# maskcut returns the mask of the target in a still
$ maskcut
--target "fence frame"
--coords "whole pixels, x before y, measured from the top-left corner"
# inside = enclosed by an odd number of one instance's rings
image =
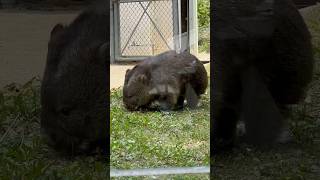
[[[110,177],[128,177],[147,176],[154,176],[173,175],[200,174],[208,174],[209,176],[210,171],[210,167],[208,166],[199,166],[197,167],[177,167],[157,168],[146,168],[122,170],[116,169],[111,169],[110,173]]]
[[[143,2],[162,1],[164,0],[117,0],[112,2],[112,21],[113,23],[112,28],[112,32],[111,36],[113,44],[112,52],[110,52],[112,56],[111,61],[111,62],[120,61],[140,61],[144,59],[149,56],[123,56],[121,55],[122,51],[120,45],[120,15],[120,4],[123,3],[131,3],[136,2],[134,3]],[[179,18],[178,18],[180,14],[180,8],[178,8],[180,3],[180,0],[169,0],[172,1],[173,24],[174,49],[178,51],[180,48],[181,41],[179,35],[181,31]],[[129,33],[134,33],[135,29],[134,30]],[[152,20],[149,16],[148,18],[152,21]],[[141,15],[144,16],[145,12]],[[138,22],[137,27],[139,24]]]
[[[197,0],[187,0],[189,4],[188,15],[188,32],[183,34],[181,32],[181,0],[170,0],[172,3],[172,8],[173,20],[172,18],[173,26],[173,49],[180,52],[188,48],[190,49],[192,53],[196,55],[198,52],[198,47],[197,12]],[[111,63],[127,61],[127,62],[134,61],[139,61],[144,59],[148,56],[121,56],[120,37],[120,3],[141,2],[160,1],[164,0],[113,0],[110,11],[110,15],[111,29],[110,33],[111,47],[110,51],[111,57]]]

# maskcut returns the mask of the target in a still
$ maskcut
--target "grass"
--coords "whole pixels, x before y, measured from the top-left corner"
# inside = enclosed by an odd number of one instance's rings
[[[40,136],[40,117],[39,119],[40,109],[39,99],[40,81],[36,78],[24,85],[12,84],[0,90],[0,174],[1,180],[22,179],[107,179],[107,167],[100,157],[79,157],[68,159],[62,157],[57,154],[44,143]]]
[[[198,45],[199,52],[211,53],[210,52],[210,30],[209,25],[208,27],[200,28],[199,26],[199,47]]]
[[[149,112],[145,113],[137,112],[128,112],[124,107],[122,101],[122,93],[120,89],[111,91],[111,109],[110,113],[111,119],[111,167],[124,169],[137,168],[159,167],[182,166],[200,166],[209,165],[209,132],[210,128],[209,111],[209,91],[202,97],[200,106],[195,110],[190,110],[186,109],[180,112],[172,112],[168,113],[160,112]],[[190,176],[185,176],[169,177],[175,179],[199,179],[208,179],[208,175],[200,177],[196,176],[193,178]]]
[[[198,44],[199,52],[209,53],[210,51],[210,9],[210,4],[209,0],[198,0],[198,5],[197,9],[198,17],[198,26],[199,24],[198,31],[198,36],[199,41]]]

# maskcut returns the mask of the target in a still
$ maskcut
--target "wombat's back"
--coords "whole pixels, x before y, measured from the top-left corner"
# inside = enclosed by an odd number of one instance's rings
[[[166,75],[164,76],[159,75],[160,73],[154,75],[156,79],[157,83],[164,81],[168,81],[169,78],[179,78],[180,83],[190,83],[195,90],[198,95],[203,94],[206,89],[208,84],[208,80],[207,73],[203,65],[200,60],[193,55],[186,51],[179,54],[174,51],[169,51],[162,54],[154,58],[150,61],[153,65],[153,69],[156,71],[161,71],[161,75],[162,74]]]
[[[182,60],[187,63],[191,64],[191,71],[188,75],[190,79],[190,83],[191,85],[194,89],[197,94],[197,95],[204,94],[208,85],[208,75],[206,70],[202,62],[193,55],[188,52],[184,52],[180,54],[182,56]],[[186,67],[189,68],[189,66]]]

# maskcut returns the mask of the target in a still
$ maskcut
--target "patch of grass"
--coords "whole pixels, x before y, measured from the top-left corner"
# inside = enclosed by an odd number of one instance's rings
[[[209,91],[202,97],[200,106],[195,110],[190,110],[186,108],[183,111],[166,113],[162,112],[148,112],[144,113],[138,112],[128,112],[124,107],[122,101],[122,92],[120,88],[111,93],[111,143],[111,167],[124,169],[135,168],[161,167],[178,166],[200,166],[209,165],[209,154],[210,110]],[[181,175],[173,179],[181,179]]]
[[[35,78],[24,85],[12,84],[0,90],[0,175],[1,179],[5,180],[18,179],[107,179],[107,167],[105,162],[101,161],[99,157],[81,157],[66,159],[57,154],[43,142],[40,136],[40,83],[39,79]]]
[[[210,51],[210,11],[210,4],[209,0],[198,0],[198,15],[199,33],[199,48],[199,52],[204,52],[209,53]]]
[[[199,47],[199,52],[203,52],[210,53],[210,30],[209,26],[204,28],[199,28],[199,45],[198,49]]]

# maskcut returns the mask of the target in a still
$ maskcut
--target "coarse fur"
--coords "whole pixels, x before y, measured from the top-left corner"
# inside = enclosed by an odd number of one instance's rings
[[[107,114],[108,100],[109,72],[108,70],[110,57],[108,40],[109,36],[109,4],[105,1],[101,1],[83,12],[69,25],[58,24],[52,29],[48,46],[47,61],[41,89],[41,103],[42,107],[41,116],[41,131],[50,146],[61,152],[74,155],[91,153],[98,147],[103,150],[107,150],[107,120],[110,116]]]
[[[303,98],[308,85],[312,78],[313,68],[313,55],[310,34],[301,16],[294,5],[290,0],[263,0],[243,1],[219,0],[214,2],[211,11],[213,23],[211,44],[213,59],[213,73],[211,97],[213,104],[211,136],[212,140],[212,151],[213,155],[232,149],[237,139],[236,128],[240,119],[244,121],[246,132],[242,140],[248,143],[264,147],[277,143],[285,128],[287,115],[287,105],[299,103]]]
[[[182,109],[186,97],[188,102],[188,91],[192,91],[189,96],[197,96],[193,99],[198,99],[201,94],[205,93],[208,83],[207,73],[203,65],[196,57],[185,51],[185,52],[179,54],[174,51],[168,51],[153,57],[149,58],[138,64],[131,70],[127,70],[123,90],[123,100],[125,107],[129,110],[149,109],[170,110]],[[190,99],[188,103],[189,104],[194,107],[197,103],[192,103]]]

